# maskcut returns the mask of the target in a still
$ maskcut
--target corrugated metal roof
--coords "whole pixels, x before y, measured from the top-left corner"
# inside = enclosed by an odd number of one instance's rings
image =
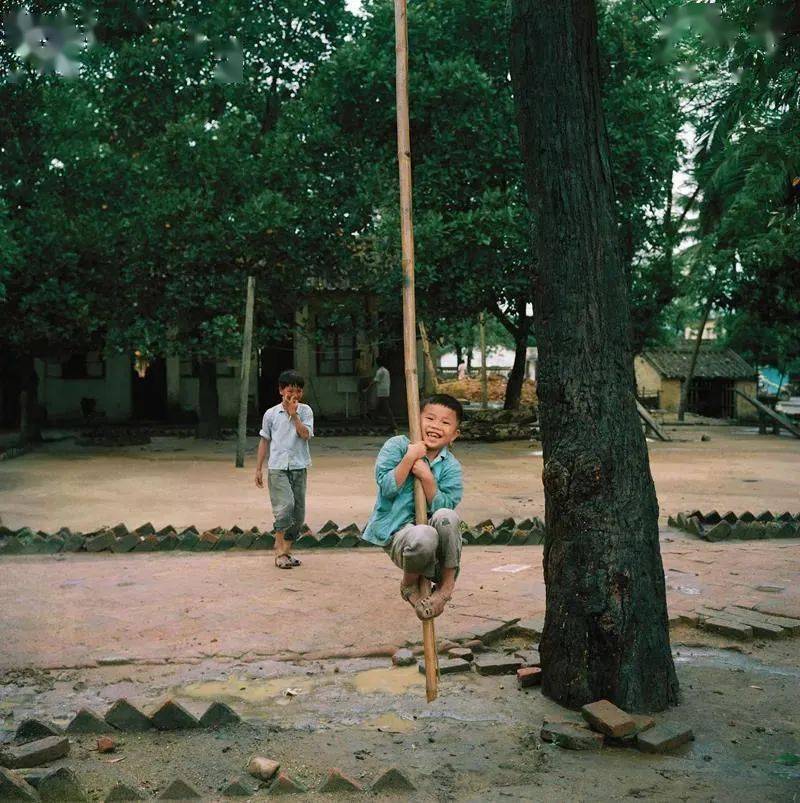
[[[694,377],[706,379],[754,379],[757,371],[732,349],[718,347],[704,344],[700,347]],[[686,377],[692,354],[693,344],[682,347],[672,348],[653,348],[644,350],[642,355],[659,373],[663,377],[669,379],[682,379]]]

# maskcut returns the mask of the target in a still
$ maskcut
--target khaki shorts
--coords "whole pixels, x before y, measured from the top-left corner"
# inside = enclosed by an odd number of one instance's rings
[[[442,569],[455,568],[457,577],[459,572],[462,544],[459,516],[451,509],[443,508],[436,511],[431,517],[428,525],[419,525],[409,524],[396,531],[391,540],[384,548],[394,563],[405,572],[422,575],[435,582],[441,582]]]

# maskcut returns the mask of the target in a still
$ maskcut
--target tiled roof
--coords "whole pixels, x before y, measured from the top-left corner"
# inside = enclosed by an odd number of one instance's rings
[[[733,350],[703,344],[700,349],[694,374],[695,378],[714,379],[754,379],[756,375],[755,369]],[[684,347],[672,348],[653,348],[644,350],[642,355],[659,373],[664,379],[682,379],[686,376],[691,359],[693,344]]]

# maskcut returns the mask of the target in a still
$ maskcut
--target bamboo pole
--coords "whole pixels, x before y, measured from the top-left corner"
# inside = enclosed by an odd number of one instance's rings
[[[418,320],[418,326],[422,343],[425,362],[425,366],[426,372],[429,378],[431,388],[433,393],[438,393],[438,379],[434,362],[431,354],[430,345],[425,324],[422,320]],[[424,384],[427,386],[427,382]]]
[[[241,469],[244,465],[244,458],[246,438],[247,416],[251,360],[254,298],[255,278],[249,275],[247,282],[247,289],[241,365],[240,392],[240,398],[237,445],[235,465]]]
[[[414,269],[414,244],[412,210],[411,156],[408,93],[408,41],[406,0],[394,0],[396,48],[396,83],[397,139],[400,195],[401,239],[402,250],[404,359],[410,438],[413,443],[421,440],[417,362]],[[436,648],[434,620],[423,620],[423,642],[426,673],[426,696],[429,703],[438,697],[438,658]],[[420,481],[414,478],[415,521],[419,524],[427,524],[427,504]]]
[[[482,396],[482,409],[488,409],[488,387],[487,362],[485,328],[485,314],[481,312],[479,318],[479,325],[480,347],[482,357],[481,372]]]

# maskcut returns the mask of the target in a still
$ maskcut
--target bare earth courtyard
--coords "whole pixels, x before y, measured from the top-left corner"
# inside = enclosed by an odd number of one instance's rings
[[[115,763],[95,750],[96,736],[74,737],[71,755],[60,762],[76,771],[92,799],[101,800],[120,779],[153,796],[179,776],[212,801],[255,752],[278,759],[285,770],[314,789],[332,765],[367,785],[386,766],[398,766],[418,787],[398,800],[584,800],[640,798],[659,800],[797,800],[800,786],[800,699],[800,637],[740,642],[691,627],[678,618],[699,606],[740,605],[800,617],[800,539],[708,543],[666,527],[666,516],[687,509],[799,511],[800,443],[787,437],[760,437],[746,428],[673,428],[676,443],[650,443],[651,462],[662,513],[662,545],[676,663],[682,687],[682,705],[657,719],[692,726],[696,741],[669,756],[651,756],[612,746],[599,753],[570,752],[538,741],[542,718],[565,713],[535,689],[519,692],[512,676],[443,675],[438,701],[424,703],[424,678],[415,667],[392,669],[388,657],[396,647],[419,644],[422,628],[397,595],[398,576],[380,550],[308,550],[301,570],[277,571],[268,552],[0,557],[0,740],[11,737],[20,721],[31,715],[65,724],[83,706],[103,713],[116,698],[127,697],[147,710],[169,695],[200,713],[211,699],[227,702],[246,720],[243,725],[214,732],[124,735]],[[232,443],[199,444],[193,440],[155,439],[151,445],[110,451],[82,449],[65,440],[0,465],[0,514],[6,527],[90,529],[117,524],[270,527],[266,497],[252,485],[252,441],[247,469],[232,467]],[[541,547],[467,547],[456,597],[436,627],[439,640],[456,638],[491,623],[536,616],[545,610]],[[468,523],[542,515],[541,456],[525,442],[458,445],[467,480],[461,514]],[[380,439],[331,438],[314,441],[309,488],[309,524],[316,530],[326,519],[363,526],[373,503],[372,465]],[[509,633],[493,650],[531,647],[531,638]]]

